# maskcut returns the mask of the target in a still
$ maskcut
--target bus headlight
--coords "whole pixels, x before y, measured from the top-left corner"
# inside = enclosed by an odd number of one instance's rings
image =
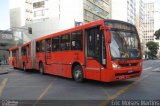
[[[115,69],[119,69],[120,67],[120,66],[113,62],[112,63],[112,67]]]
[[[138,66],[142,66],[142,62],[141,61],[138,65]]]

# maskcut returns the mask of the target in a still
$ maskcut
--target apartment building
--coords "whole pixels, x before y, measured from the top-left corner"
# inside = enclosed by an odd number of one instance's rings
[[[33,33],[34,34],[29,35],[25,29],[24,32],[24,38],[26,41],[37,38],[38,37],[50,34],[59,31],[63,30],[82,24],[100,19],[104,19],[111,18],[111,0],[16,0],[18,1],[22,1],[17,3],[21,6],[16,6],[19,8],[11,8],[11,13],[10,14],[13,19],[11,19],[11,26],[18,24],[17,26],[20,26],[24,28],[31,27],[32,27]],[[15,4],[12,2],[11,3],[10,2],[11,6]],[[13,11],[15,11],[18,13],[13,13]],[[12,1],[13,1],[14,0],[9,0]]]
[[[150,41],[154,41],[154,34],[155,30],[154,29],[155,17],[154,13],[155,15],[155,10],[154,3],[145,3],[145,13],[144,28],[144,42],[145,44]],[[147,50],[146,46],[145,49]]]
[[[111,1],[112,3],[112,7],[111,5],[112,9],[112,19],[120,20],[128,22],[132,24],[136,25],[136,0],[113,0]]]
[[[19,27],[23,26],[27,24],[30,24],[32,21],[32,13],[33,15],[32,7],[32,0],[11,0],[9,1],[10,5],[9,4],[10,12],[10,24],[11,28],[14,27]]]
[[[145,12],[144,4],[143,0],[136,0],[136,27],[139,34],[140,39],[141,43],[141,45],[144,53],[144,49],[143,48],[145,47],[144,40],[144,26]]]

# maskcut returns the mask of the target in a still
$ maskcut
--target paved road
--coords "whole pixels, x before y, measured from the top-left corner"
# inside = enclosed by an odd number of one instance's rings
[[[142,77],[125,81],[121,81],[110,83],[105,83],[94,81],[87,80],[85,83],[77,83],[73,80],[55,76],[51,75],[40,75],[39,73],[33,72],[24,72],[20,70],[16,70],[10,69],[8,74],[0,75],[0,100],[37,100],[33,102],[36,106],[40,101],[41,100],[93,100],[104,100],[97,103],[100,105],[106,104],[108,101],[105,100],[148,100],[152,99],[156,100],[160,99],[160,83],[159,85],[160,79],[160,60],[147,60],[149,61],[144,61]]]
[[[7,70],[9,66],[7,65],[0,65],[0,75],[3,74],[7,74],[8,72],[8,70]]]

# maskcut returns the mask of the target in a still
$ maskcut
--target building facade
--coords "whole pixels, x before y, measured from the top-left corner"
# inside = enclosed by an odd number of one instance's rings
[[[150,41],[154,41],[154,34],[155,30],[154,29],[155,17],[154,13],[155,15],[155,11],[154,2],[152,3],[145,3],[145,14],[144,29],[144,44],[146,45],[146,43]],[[147,47],[145,46],[145,51],[147,51]]]
[[[80,14],[82,19],[80,21],[84,22],[82,23],[90,22],[95,20],[102,19],[111,18],[111,0],[71,0],[67,1],[61,0],[41,0],[33,0],[33,21],[36,22],[41,22],[51,18],[58,17],[60,19],[61,17],[62,19],[65,14],[68,15],[72,15],[69,13],[75,13],[71,16],[75,18],[75,19],[79,17],[78,14]]]
[[[33,12],[32,9],[32,0],[15,0],[17,1],[13,0],[10,0],[9,3],[10,3],[9,7],[10,11],[10,25],[11,29],[13,27],[20,27],[26,25],[26,24],[30,24],[32,21],[32,16]]]
[[[83,8],[84,14],[83,12],[84,23],[90,22],[95,20],[102,19],[106,19],[111,18],[111,0],[84,0],[83,6],[84,4]]]
[[[154,33],[160,28],[160,24],[159,26],[160,23],[159,18],[160,20],[159,16],[160,18],[160,12],[158,11],[156,10],[158,10],[155,4],[155,2],[151,2],[149,3],[145,3],[145,14],[144,29],[144,41],[146,46],[146,44],[147,42],[152,41],[156,42],[159,46],[159,51],[158,49],[157,57],[160,58],[160,41],[159,39],[155,39]],[[145,46],[145,51],[148,51],[147,47]]]
[[[144,47],[145,47],[144,40],[144,26],[145,12],[144,4],[143,0],[136,0],[136,27],[139,34],[140,39],[142,48],[143,50],[142,50],[144,54]]]
[[[22,27],[24,28],[31,27],[32,29],[33,34],[28,34],[26,30],[23,30],[23,38],[27,41],[46,35],[59,31],[63,30],[82,24],[100,19],[104,19],[111,18],[111,0],[20,0],[22,1],[18,3],[23,5],[24,6],[19,6],[20,10],[17,10],[17,17],[16,14],[12,14],[13,8],[12,8],[10,12],[11,16],[9,17],[15,17],[15,19],[11,19],[11,27],[17,24]],[[19,21],[21,22],[17,22],[18,18],[19,18],[22,17],[24,18]],[[22,10],[19,13],[18,11]],[[15,0],[11,0],[9,1],[13,1]],[[13,3],[11,2],[11,4],[15,4]]]
[[[112,0],[112,7],[111,5],[112,9],[112,19],[120,20],[131,23],[132,24],[136,25],[136,0]]]

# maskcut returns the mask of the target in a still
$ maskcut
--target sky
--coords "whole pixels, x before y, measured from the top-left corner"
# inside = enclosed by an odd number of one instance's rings
[[[5,30],[9,28],[10,28],[10,24],[9,11],[9,0],[0,0],[0,30]],[[159,11],[159,15],[156,16],[160,18],[160,0],[142,0],[145,2],[151,2],[155,1],[157,9],[155,10],[158,11]]]
[[[10,24],[9,13],[9,0],[0,0],[0,30],[4,30],[10,28]]]

